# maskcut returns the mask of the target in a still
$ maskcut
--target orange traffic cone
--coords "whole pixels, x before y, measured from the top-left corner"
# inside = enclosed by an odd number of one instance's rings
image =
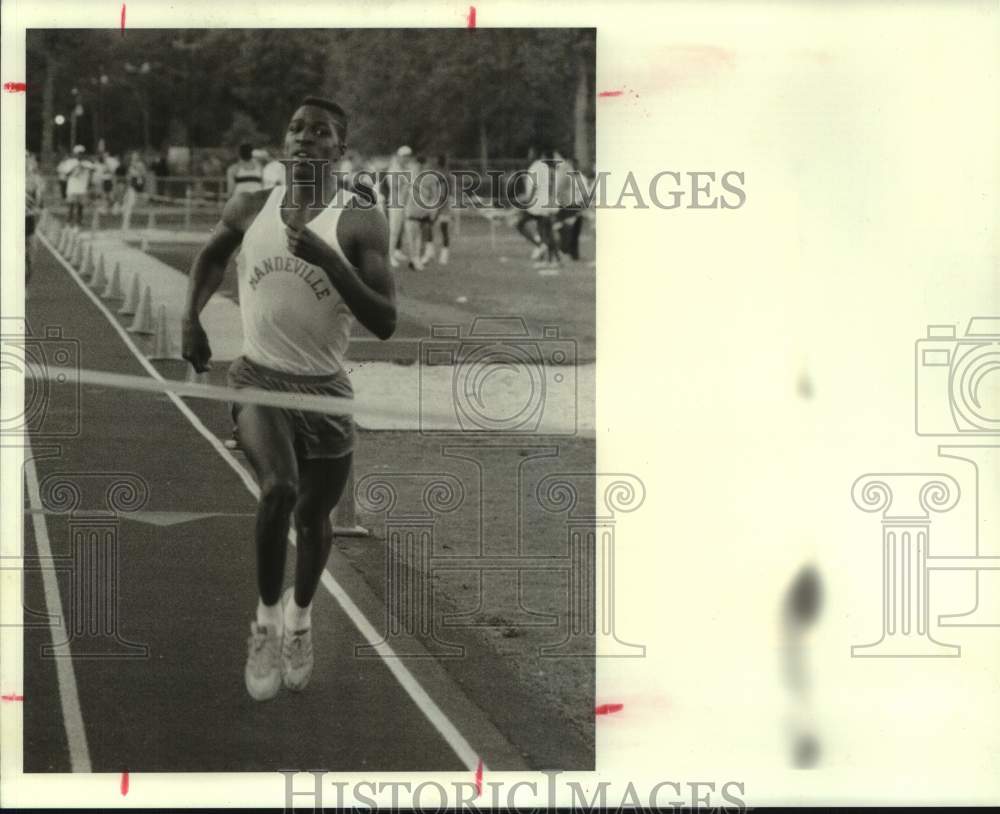
[[[131,283],[128,294],[122,306],[117,313],[122,316],[134,316],[139,306],[140,294],[140,289],[139,272],[133,274]]]
[[[161,305],[158,312],[153,352],[149,358],[155,360],[172,359],[176,358],[172,345],[169,328],[166,309],[165,305]]]
[[[84,240],[82,235],[78,235],[74,255],[73,266],[78,271],[82,270],[86,257],[86,251],[84,247]]]
[[[124,293],[121,284],[121,276],[120,263],[116,261],[113,272],[104,289],[100,296],[104,299],[123,299]],[[103,271],[103,254],[100,260],[101,267]]]
[[[70,263],[73,268],[78,270],[83,260],[83,242],[78,232],[74,232],[71,239],[70,258]]]
[[[90,280],[94,274],[95,270],[92,246],[88,245],[83,261],[79,268],[79,272],[82,279],[86,280]]]
[[[96,268],[93,272],[88,287],[96,293],[100,294],[105,288],[108,282],[106,274],[103,255],[101,255]],[[94,267],[89,253],[87,262],[91,269]]]
[[[149,335],[153,334],[153,324],[151,298],[151,291],[148,283],[145,287],[132,324],[127,330],[133,333]]]

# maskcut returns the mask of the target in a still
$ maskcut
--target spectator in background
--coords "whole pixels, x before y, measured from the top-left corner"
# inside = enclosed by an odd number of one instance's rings
[[[433,171],[434,184],[422,188],[422,192],[429,192],[433,194],[428,201],[433,205],[431,217],[424,227],[424,253],[421,261],[426,265],[432,259],[435,245],[435,231],[440,231],[441,239],[441,247],[438,258],[438,263],[443,266],[448,264],[449,258],[450,237],[449,233],[451,217],[451,191],[446,168],[447,161],[446,156],[440,155],[427,167]]]
[[[271,159],[268,150],[264,150],[265,161],[262,171],[262,185],[264,189],[269,189],[278,186],[285,186],[285,166],[278,158]]]
[[[253,147],[249,144],[241,144],[238,151],[239,159],[227,168],[227,194],[230,199],[237,193],[260,191],[262,187],[262,174],[260,164],[253,157]]]
[[[129,230],[132,213],[137,202],[144,196],[147,182],[148,170],[139,152],[135,151],[131,154],[126,173],[126,187],[123,198],[122,215],[122,230]]]
[[[202,161],[200,166],[201,174],[207,180],[206,187],[214,199],[221,200],[224,194],[223,183],[224,185],[225,168],[222,162],[217,155],[211,154]]]
[[[410,182],[412,175],[409,168],[412,160],[412,148],[404,145],[399,148],[390,160],[387,170],[387,187],[385,191],[389,229],[389,243],[390,267],[397,268],[400,262],[406,262],[408,258],[401,248],[403,241],[405,217],[404,208],[410,194]]]
[[[119,163],[117,159],[109,153],[100,153],[97,159],[94,178],[101,204],[100,211],[109,215],[112,209],[115,173]]]
[[[152,159],[151,165],[153,177],[150,179],[151,183],[151,187],[147,190],[147,194],[151,196],[162,195],[167,195],[167,183],[163,180],[170,176],[170,170],[165,149]]]
[[[558,186],[556,192],[559,209],[555,217],[554,227],[556,231],[560,251],[575,261],[579,260],[579,238],[583,223],[582,210],[583,202],[581,198],[582,192],[578,185],[580,178],[574,179],[578,174],[574,159],[564,159],[565,171],[557,173]]]
[[[541,237],[537,217],[529,212],[529,208],[521,208],[515,224],[517,231],[534,247],[531,256],[531,260],[538,260],[545,254],[546,250]],[[529,199],[533,190],[531,178],[526,176],[521,176],[518,180],[518,188],[514,191],[520,202],[526,203]],[[538,152],[535,146],[530,146],[528,152],[529,167],[533,167],[537,164]]]
[[[165,150],[161,152],[154,160],[152,164],[152,168],[154,175],[158,178],[164,178],[169,176],[169,167]]]
[[[448,176],[448,156],[439,155],[435,169],[441,173],[442,182],[444,186],[443,202],[437,212],[434,222],[434,226],[441,234],[441,250],[438,254],[438,263],[443,266],[448,266],[448,252],[451,247],[451,237],[448,233],[451,229],[451,180]],[[435,242],[432,230],[431,243]]]
[[[251,154],[252,159],[257,163],[259,169],[263,172],[263,169],[269,161],[270,157],[267,149],[263,148],[253,148]]]
[[[67,182],[69,172],[75,161],[73,154],[69,154],[58,164],[56,169],[60,191],[61,200],[67,200]]]
[[[404,209],[405,223],[404,245],[410,268],[421,272],[430,258],[422,252],[422,241],[431,236],[431,223],[441,194],[440,181],[437,173],[423,172],[427,167],[426,159],[421,156],[413,160],[410,165],[411,181]],[[433,252],[433,244],[428,245]]]
[[[25,282],[26,287],[30,280],[33,268],[34,240],[34,234],[37,221],[44,206],[45,181],[38,169],[36,157],[28,151],[26,158],[25,209]]]
[[[112,213],[116,215],[120,214],[128,185],[127,178],[127,159],[118,162],[114,172],[114,187]]]
[[[68,223],[78,227],[82,226],[84,206],[88,196],[93,172],[96,168],[94,163],[87,158],[85,146],[77,145],[73,149],[73,160],[67,167],[67,180],[66,195],[69,206]]]
[[[556,191],[560,184],[560,176],[565,174],[565,162],[559,154],[551,148],[547,146],[540,151],[539,158],[529,168],[527,178],[526,200],[528,214],[533,216],[537,224],[539,235],[545,248],[544,258],[537,263],[541,269],[556,269],[560,263],[560,255],[553,228],[554,220],[559,208],[556,195]]]

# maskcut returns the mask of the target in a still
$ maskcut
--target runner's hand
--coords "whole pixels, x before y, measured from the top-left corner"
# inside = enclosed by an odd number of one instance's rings
[[[298,227],[292,226],[286,226],[286,233],[288,249],[292,255],[306,262],[316,266],[323,267],[327,264],[332,256],[332,248],[323,239],[307,226]]]
[[[182,357],[190,362],[196,372],[201,373],[210,369],[211,350],[207,335],[198,320],[183,319],[182,324]]]

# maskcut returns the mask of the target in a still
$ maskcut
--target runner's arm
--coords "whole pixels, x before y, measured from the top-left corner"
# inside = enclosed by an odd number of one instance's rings
[[[238,195],[226,203],[220,221],[213,230],[208,241],[196,256],[191,268],[184,316],[185,320],[197,321],[199,314],[223,281],[228,261],[243,239],[243,216],[249,204],[248,196]]]

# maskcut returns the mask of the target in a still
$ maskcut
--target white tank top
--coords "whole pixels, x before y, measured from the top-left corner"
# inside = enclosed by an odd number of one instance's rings
[[[354,316],[329,280],[325,271],[290,254],[280,209],[285,187],[275,187],[244,236],[237,261],[240,306],[243,329],[243,356],[273,370],[300,375],[332,375],[344,371],[344,361]],[[307,225],[329,244],[341,260],[353,269],[337,240],[337,227],[341,214],[354,196],[340,189],[331,203]]]

